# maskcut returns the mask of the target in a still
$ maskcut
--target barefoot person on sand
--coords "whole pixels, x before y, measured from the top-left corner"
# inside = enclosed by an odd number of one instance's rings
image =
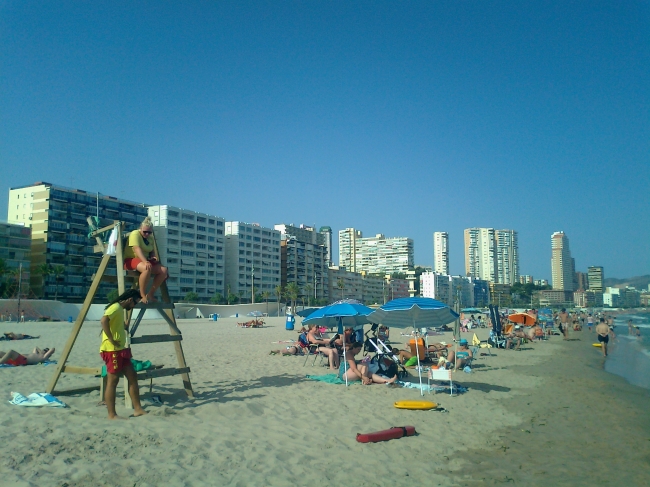
[[[141,299],[142,303],[147,303],[151,301],[155,301],[154,296],[155,292],[158,288],[168,277],[168,273],[167,268],[162,266],[155,256],[154,247],[153,224],[152,220],[147,216],[141,224],[139,230],[130,233],[128,243],[124,250],[124,268],[127,270],[135,270],[140,273],[139,280],[139,284]],[[150,275],[154,276],[153,283],[148,293],[146,290]]]
[[[16,366],[33,365],[47,361],[52,356],[55,351],[55,348],[42,350],[39,348],[35,348],[31,354],[22,355],[12,349],[7,352],[0,351],[0,364],[7,364]]]
[[[565,308],[562,308],[561,311],[558,316],[560,324],[561,330],[564,336],[563,340],[568,340],[569,326],[569,321],[570,317]]]
[[[609,336],[611,333],[612,338],[615,338],[615,334],[606,323],[604,318],[600,318],[600,322],[596,327],[596,331],[599,343],[601,343],[601,347],[604,358],[607,356],[607,348],[609,340]]]
[[[137,290],[131,289],[121,295],[113,302],[108,305],[101,320],[102,332],[102,342],[100,348],[100,354],[106,365],[107,371],[107,381],[105,393],[105,400],[108,410],[108,419],[119,419],[116,413],[115,406],[116,389],[119,381],[119,376],[122,372],[128,381],[128,388],[134,409],[134,416],[139,416],[147,414],[141,407],[137,377],[131,363],[132,354],[130,348],[126,348],[126,337],[128,324],[124,323],[124,310],[132,310],[140,299],[140,295]]]

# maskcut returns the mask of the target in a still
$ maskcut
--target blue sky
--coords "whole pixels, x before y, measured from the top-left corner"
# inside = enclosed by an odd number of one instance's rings
[[[366,235],[407,236],[414,239],[417,264],[433,264],[432,232],[449,231],[452,273],[464,273],[463,229],[471,226],[517,229],[522,273],[550,279],[550,235],[561,229],[568,235],[578,270],[602,264],[608,277],[625,277],[650,273],[648,246],[650,239],[650,4],[646,2],[182,2],[0,2],[0,191],[0,216],[6,218],[7,188],[45,181],[153,204],[168,204],[268,226],[283,222],[359,228]]]

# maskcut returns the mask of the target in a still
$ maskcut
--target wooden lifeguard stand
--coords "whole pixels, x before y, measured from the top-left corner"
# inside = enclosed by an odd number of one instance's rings
[[[99,267],[93,278],[92,283],[70,335],[57,364],[55,372],[48,385],[46,391],[53,394],[67,394],[83,392],[99,389],[100,385],[58,391],[54,390],[62,373],[79,374],[85,374],[94,376],[101,375],[102,368],[68,365],[67,361],[86,317],[101,281],[117,281],[119,295],[125,292],[125,279],[133,279],[133,289],[138,285],[138,272],[124,271],[123,244],[123,237],[128,237],[128,233],[123,235],[124,222],[116,221],[110,225],[92,232],[90,236],[96,238],[97,243],[94,247],[95,253],[104,253]],[[190,369],[186,364],[181,342],[183,337],[177,326],[173,312],[174,306],[170,300],[166,282],[163,282],[160,287],[163,301],[145,304],[141,303],[135,307],[139,312],[135,322],[131,324],[129,333],[127,337],[127,345],[164,342],[173,342],[179,367],[151,369],[137,372],[138,381],[160,377],[178,375],[182,376],[184,389],[189,397],[194,397],[189,375]],[[141,321],[147,309],[156,309],[169,326],[170,334],[134,336]],[[116,276],[107,275],[106,271],[112,256],[106,253],[106,246],[98,236],[105,232],[110,232],[117,227],[117,242],[115,259],[116,267]],[[130,398],[126,390],[126,379],[125,382],[125,400],[127,407],[131,407]],[[159,259],[158,249],[154,238],[154,252]],[[131,317],[132,311],[128,311],[125,316],[128,321]]]

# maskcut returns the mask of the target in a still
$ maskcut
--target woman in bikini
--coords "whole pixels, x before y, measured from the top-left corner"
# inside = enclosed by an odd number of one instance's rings
[[[167,268],[162,266],[155,256],[154,247],[153,222],[149,217],[146,217],[141,224],[139,230],[130,233],[128,243],[124,251],[124,268],[127,270],[137,271],[140,273],[139,280],[139,286],[141,297],[141,302],[146,303],[151,301],[155,301],[154,294],[158,288],[168,277],[168,273]],[[154,276],[153,283],[149,292],[145,292],[150,275]]]
[[[338,350],[334,347],[330,347],[330,340],[324,339],[315,325],[311,324],[308,327],[307,338],[310,344],[318,345],[318,351],[328,357],[330,370],[337,370],[339,367],[339,357]]]
[[[30,354],[23,355],[13,350],[10,350],[6,352],[0,351],[0,364],[5,364],[17,366],[33,365],[44,362],[52,356],[55,351],[55,348],[42,350],[39,348],[35,348],[33,352]]]

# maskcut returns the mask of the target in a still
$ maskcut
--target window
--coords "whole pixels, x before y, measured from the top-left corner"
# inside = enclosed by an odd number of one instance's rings
[[[208,250],[213,250],[213,251],[215,250],[215,246],[213,245],[208,245]]]
[[[206,248],[206,244],[201,243],[197,243],[196,246],[197,249],[204,249]]]
[[[209,242],[213,242],[215,241],[215,237],[209,236],[208,239]]]
[[[208,223],[212,225],[215,224],[215,220],[214,219],[210,219],[209,218]]]
[[[182,256],[189,256],[194,257],[194,255],[195,253],[191,251],[182,250],[181,253]]]
[[[177,226],[175,227],[179,226],[179,223],[175,221],[169,220],[168,221],[168,225],[171,226]]]
[[[206,227],[204,226],[197,225],[197,230],[206,232]]]
[[[180,278],[180,282],[183,284],[192,284],[194,281],[194,279],[192,278]]]
[[[205,217],[201,217],[197,216],[196,221],[199,222],[204,222],[202,223],[206,222],[206,218]]]
[[[213,228],[208,228],[208,233],[215,233],[215,229]]]
[[[194,274],[194,270],[190,269],[181,269],[181,274],[192,275]]]
[[[209,268],[214,268],[215,266],[216,265],[212,262],[209,262],[208,265]]]

